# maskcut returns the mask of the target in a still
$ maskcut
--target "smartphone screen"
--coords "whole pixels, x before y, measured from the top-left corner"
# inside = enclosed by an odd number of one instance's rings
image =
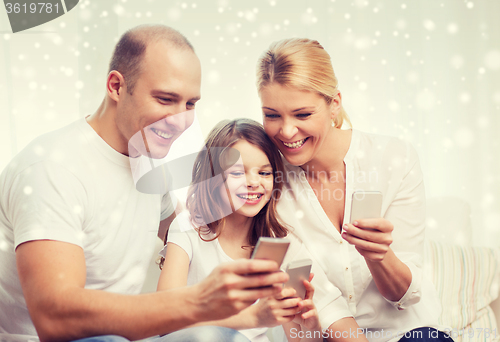
[[[349,222],[351,223],[358,219],[375,218],[381,218],[382,200],[382,193],[379,191],[355,191],[352,196],[351,209],[351,214]]]
[[[263,259],[274,260],[278,265],[280,267],[285,257],[288,248],[290,244],[289,240],[285,238],[280,238],[260,237],[254,250],[252,254],[251,259]]]
[[[312,259],[303,259],[290,262],[286,270],[289,276],[288,282],[284,284],[285,289],[286,288],[290,287],[295,289],[297,296],[303,299],[305,298],[306,290],[302,280],[308,280],[311,271],[312,263]]]

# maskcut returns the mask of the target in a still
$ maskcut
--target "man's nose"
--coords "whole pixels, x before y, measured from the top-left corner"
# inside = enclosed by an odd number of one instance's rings
[[[194,112],[195,111],[191,110],[189,111],[185,111],[174,114],[168,115],[165,119],[165,120],[167,124],[172,130],[179,131],[183,131],[189,127],[192,123],[194,118]]]

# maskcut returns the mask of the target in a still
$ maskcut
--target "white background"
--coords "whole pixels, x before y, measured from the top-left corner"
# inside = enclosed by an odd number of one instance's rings
[[[150,0],[86,0],[62,17],[24,32],[12,34],[5,9],[0,8],[0,169],[33,138],[94,112],[104,96],[104,85],[110,54],[119,36],[130,27],[145,23],[162,23],[178,29],[192,42],[201,61],[203,70],[202,99],[197,107],[198,118],[205,135],[217,121],[225,118],[248,117],[261,121],[260,103],[254,86],[256,60],[271,42],[287,37],[305,37],[317,39],[331,55],[346,109],[356,129],[401,137],[413,143],[419,154],[425,176],[427,196],[456,196],[471,203],[475,244],[498,246],[500,242],[500,23],[500,0],[420,0],[416,1],[374,0],[245,0],[154,1]]]

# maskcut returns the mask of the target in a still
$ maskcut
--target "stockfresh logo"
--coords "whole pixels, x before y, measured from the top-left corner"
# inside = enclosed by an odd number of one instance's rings
[[[74,8],[78,4],[79,0],[40,0],[36,1],[16,0],[3,0],[13,33],[22,31],[41,25],[57,18],[65,14]]]

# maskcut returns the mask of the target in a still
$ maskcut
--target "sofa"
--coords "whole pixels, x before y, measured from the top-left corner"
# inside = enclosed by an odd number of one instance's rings
[[[450,334],[456,342],[500,341],[500,332],[497,328],[500,324],[500,302],[498,298],[500,285],[500,248],[492,248],[473,246],[472,226],[470,217],[471,211],[469,204],[464,200],[454,197],[441,197],[427,199],[427,222],[424,265],[424,269],[433,282],[440,298],[443,309],[440,319],[440,323],[452,328]]]
[[[425,246],[424,269],[426,275],[434,284],[438,293],[443,309],[440,319],[440,324],[451,327],[450,334],[456,342],[500,341],[500,331],[496,328],[500,326],[500,299],[498,298],[500,286],[500,248],[495,249],[484,247],[472,246],[472,228],[470,216],[471,210],[467,202],[455,197],[437,197],[427,199],[426,241]],[[160,272],[157,263],[156,252],[151,261],[146,280],[142,292],[152,292],[156,290],[156,286]],[[269,333],[273,341],[281,341],[284,336],[275,329]],[[156,249],[160,250],[163,246],[158,239]]]

